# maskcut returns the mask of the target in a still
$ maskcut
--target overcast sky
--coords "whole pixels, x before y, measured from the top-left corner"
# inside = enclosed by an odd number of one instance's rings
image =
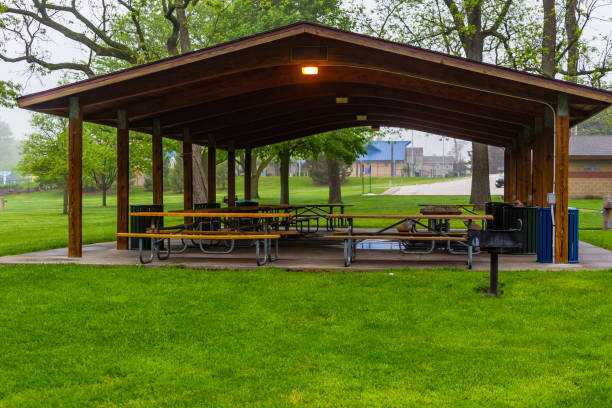
[[[0,62],[0,77],[4,80],[13,80],[24,85],[25,93],[30,93],[54,87],[59,81],[61,74],[53,73],[42,78],[29,74],[23,65]],[[414,146],[425,147],[425,154],[431,155],[436,154],[441,156],[443,147],[441,137],[433,135],[429,136],[418,131],[402,130],[393,134],[393,140],[410,140],[414,137]],[[19,109],[9,109],[0,107],[0,120],[9,123],[14,137],[21,139],[27,133],[31,131],[29,124],[30,115],[27,111]],[[599,33],[612,33],[612,3],[598,10],[598,20],[595,20],[589,29],[585,34],[589,37]],[[53,45],[53,53],[57,60],[69,60],[74,57],[75,49],[72,43],[65,42],[60,39]],[[365,0],[365,4],[372,8],[376,0]],[[467,149],[463,149],[465,155]]]

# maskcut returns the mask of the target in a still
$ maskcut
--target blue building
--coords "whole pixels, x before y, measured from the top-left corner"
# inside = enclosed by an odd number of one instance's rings
[[[365,154],[359,157],[357,161],[351,166],[351,176],[361,176],[363,171],[365,175],[366,169],[370,170],[372,176],[377,177],[390,177],[401,176],[407,167],[406,150],[411,141],[374,141],[367,144]]]

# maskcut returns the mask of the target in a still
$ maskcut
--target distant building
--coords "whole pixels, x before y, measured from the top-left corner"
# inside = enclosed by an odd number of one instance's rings
[[[423,148],[414,147],[412,148],[407,148],[406,151],[409,174],[418,177],[445,177],[455,174],[454,168],[455,160],[455,156],[425,156],[423,153]],[[414,169],[411,168],[414,163]]]
[[[568,193],[570,198],[601,198],[605,195],[612,194],[612,135],[597,135],[585,136],[577,135],[570,137],[569,152],[569,182]]]
[[[13,172],[9,171],[0,171],[0,184],[7,185],[5,184],[10,184],[19,183],[20,181],[15,175]]]
[[[391,142],[385,141],[375,141],[367,144],[365,154],[359,157],[357,161],[352,164],[351,169],[351,176],[362,176],[362,170],[364,174],[369,170],[372,177],[394,177],[406,174],[407,170],[406,154],[407,146],[411,143],[408,141],[395,141]]]

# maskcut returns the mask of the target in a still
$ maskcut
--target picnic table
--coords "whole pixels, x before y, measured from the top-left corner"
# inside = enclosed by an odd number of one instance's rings
[[[319,219],[326,219],[326,230],[329,231],[339,227],[345,227],[348,225],[340,219],[336,220],[327,218],[327,215],[334,214],[344,214],[344,208],[353,206],[352,204],[332,203],[326,203],[324,204],[283,204],[263,205],[259,207],[260,210],[273,212],[282,210],[294,212],[292,217],[286,220],[284,224],[286,229],[294,226],[300,233],[311,233],[319,231]]]
[[[192,210],[188,211],[132,212],[128,215],[135,217],[150,217],[152,223],[145,233],[117,233],[117,237],[138,238],[139,242],[139,261],[144,264],[152,262],[156,255],[161,260],[168,259],[170,255],[183,253],[188,249],[190,241],[196,244],[204,254],[225,254],[231,252],[235,246],[235,241],[247,240],[255,242],[257,264],[262,265],[268,262],[278,260],[278,240],[282,234],[277,231],[270,231],[270,224],[280,219],[290,217],[290,213],[277,213],[215,212],[200,210]],[[179,217],[185,220],[184,224],[165,228],[161,226],[164,217]],[[212,250],[205,247],[204,241],[223,243],[227,247],[223,250]],[[151,251],[148,258],[143,257],[143,239],[151,239]],[[184,246],[178,250],[171,250],[170,239],[180,239]],[[257,224],[249,224],[248,228],[243,228],[239,221],[244,219],[255,221]],[[206,224],[212,220],[216,220],[218,228],[205,230]],[[163,241],[167,239],[167,250],[162,251]],[[260,242],[263,242],[263,258],[260,254]],[[272,255],[272,241],[274,241],[275,255]],[[204,214],[206,221],[201,221]]]
[[[448,229],[431,228],[431,223],[424,225],[421,220],[444,221],[445,224],[449,224],[449,220],[466,220],[471,222],[475,220],[492,220],[494,216],[473,214],[468,215],[460,214],[329,214],[327,218],[345,218],[348,224],[348,228],[346,232],[339,231],[324,237],[330,239],[340,239],[344,241],[344,266],[348,266],[356,259],[356,244],[364,240],[377,239],[400,241],[400,251],[409,254],[425,254],[433,252],[436,242],[446,242],[447,250],[456,254],[461,253],[452,249],[452,242],[467,249],[462,253],[467,253],[468,259],[468,267],[471,268],[473,251],[471,243],[468,239],[468,231],[462,231],[454,232]],[[354,232],[354,219],[382,219],[391,220],[389,225],[379,230],[372,232]],[[389,229],[408,224],[412,226],[405,229],[400,228],[397,232],[389,233]],[[417,226],[425,227],[425,231],[417,231]]]
[[[326,203],[322,204],[263,204],[255,206],[248,206],[230,207],[219,209],[204,209],[196,211],[203,213],[239,211],[279,214],[277,213],[288,212],[292,213],[289,217],[283,220],[278,227],[282,227],[286,230],[294,228],[301,233],[313,233],[319,231],[319,219],[325,219],[326,223],[326,230],[329,231],[342,227],[347,227],[346,222],[341,219],[329,219],[325,216],[332,214],[344,214],[345,208],[353,206],[352,204],[332,203]]]

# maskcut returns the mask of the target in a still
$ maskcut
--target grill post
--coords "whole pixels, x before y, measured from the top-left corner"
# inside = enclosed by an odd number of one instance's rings
[[[491,251],[490,254],[490,294],[498,297],[498,253],[495,251]]]

